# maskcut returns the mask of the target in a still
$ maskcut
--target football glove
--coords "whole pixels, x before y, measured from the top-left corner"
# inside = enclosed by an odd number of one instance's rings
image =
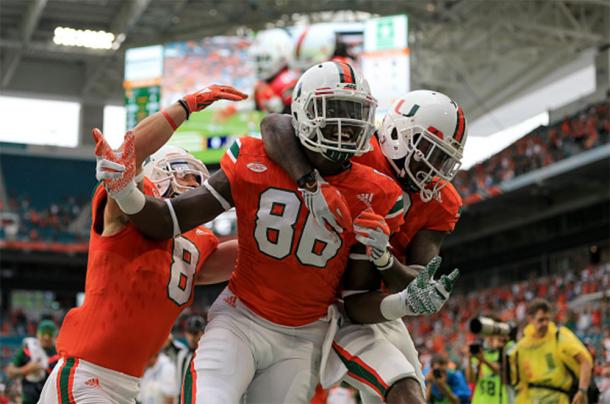
[[[393,320],[405,316],[429,315],[438,312],[449,298],[455,282],[459,275],[459,270],[455,269],[448,275],[443,275],[438,281],[433,278],[441,263],[442,259],[438,256],[433,258],[412,282],[401,292],[390,295],[383,299],[380,307],[383,316],[389,320]]]
[[[216,101],[221,100],[239,101],[247,98],[247,95],[230,86],[212,85],[192,94],[186,95],[182,100],[184,105],[188,110],[188,115],[193,112],[201,111]]]
[[[315,174],[317,186],[314,192],[304,188],[298,188],[302,196],[306,206],[318,224],[330,232],[334,231],[341,234],[345,229],[352,230],[352,220],[350,211],[348,205],[343,196],[335,187],[325,181],[315,169]]]
[[[359,214],[353,222],[353,226],[356,240],[366,246],[367,254],[371,260],[377,264],[378,260],[383,257],[388,249],[390,234],[390,228],[382,216],[375,213],[370,207]]]
[[[134,179],[136,171],[135,140],[135,136],[133,131],[128,131],[124,137],[124,141],[117,151],[112,150],[106,141],[102,133],[98,128],[92,129],[92,135],[96,145],[95,149],[96,161],[96,178],[103,182],[105,188],[108,193],[117,203],[123,212],[127,214],[133,214],[139,212],[144,205],[145,201],[144,195],[138,190]]]

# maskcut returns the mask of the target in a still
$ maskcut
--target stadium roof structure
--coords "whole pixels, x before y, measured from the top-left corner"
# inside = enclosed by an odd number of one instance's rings
[[[337,11],[344,10],[343,14],[361,19],[365,12],[376,15],[409,14],[413,85],[417,88],[433,88],[458,98],[473,120],[522,93],[551,72],[577,58],[583,51],[608,47],[610,40],[610,0],[487,1],[476,0],[196,0],[3,0],[0,6],[0,50],[2,57],[0,88],[4,94],[22,94],[81,100],[96,103],[122,103],[123,57],[126,48],[222,34],[232,34],[249,29],[257,30],[270,26],[289,26],[306,17],[311,22],[329,21]],[[109,31],[119,38],[118,49],[99,50],[55,45],[52,40],[54,29],[59,26]]]

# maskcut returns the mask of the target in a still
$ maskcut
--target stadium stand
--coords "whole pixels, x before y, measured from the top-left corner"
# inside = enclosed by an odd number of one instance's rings
[[[602,393],[610,389],[610,295],[606,292],[610,287],[610,262],[598,265],[590,265],[579,271],[568,270],[562,273],[541,277],[531,277],[527,280],[505,284],[501,287],[471,290],[466,293],[454,294],[443,310],[435,315],[406,322],[420,353],[420,359],[426,367],[433,354],[439,353],[447,355],[455,368],[463,369],[467,366],[468,344],[474,342],[475,336],[468,332],[469,319],[481,315],[499,314],[502,320],[515,322],[521,326],[526,323],[526,303],[535,297],[543,297],[554,303],[558,309],[554,316],[555,321],[569,328],[576,333],[587,346],[595,359],[594,375],[602,386]]]
[[[13,154],[5,152],[1,154],[0,167],[3,177],[6,203],[0,209],[6,221],[14,222],[15,226],[3,226],[0,239],[18,244],[24,242],[69,244],[86,242],[88,222],[80,218],[90,216],[85,208],[88,204],[90,196],[96,182],[93,175],[94,165],[92,160],[47,157],[25,154]]]
[[[547,127],[541,126],[495,155],[465,171],[460,172],[456,178],[454,183],[464,200],[465,204],[475,203],[487,197],[491,197],[501,192],[498,185],[514,178],[610,142],[610,95],[605,101],[588,106],[580,112],[570,116],[566,116],[562,121]]]

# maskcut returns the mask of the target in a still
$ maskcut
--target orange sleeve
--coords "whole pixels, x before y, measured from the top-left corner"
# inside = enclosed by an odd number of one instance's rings
[[[442,191],[441,201],[435,201],[432,203],[437,203],[437,209],[432,209],[433,213],[429,218],[426,224],[425,229],[429,230],[451,232],[453,231],[460,217],[462,208],[462,202],[461,198],[455,189],[451,184],[448,184]]]
[[[196,270],[196,274],[200,271],[204,265],[205,262],[211,254],[215,251],[219,244],[219,240],[213,232],[209,229],[202,226],[198,226],[197,230],[206,232],[206,236],[202,240],[198,240],[198,247],[201,255],[199,261],[198,267]]]
[[[240,139],[236,139],[233,143],[227,150],[221,159],[220,164],[221,168],[224,172],[233,188],[236,176],[237,161],[241,147],[241,143]]]
[[[400,228],[404,222],[404,200],[402,192],[397,186],[392,187],[392,192],[388,195],[387,199],[390,203],[388,205],[389,207],[385,216],[385,220],[388,225],[390,229],[391,233],[395,233],[399,231]]]
[[[91,214],[92,222],[92,226],[95,227],[99,218],[98,215],[99,214],[103,215],[103,211],[99,212],[100,203],[106,200],[107,194],[105,189],[102,183],[99,183],[97,187],[94,192],[92,199],[91,207],[92,211]]]

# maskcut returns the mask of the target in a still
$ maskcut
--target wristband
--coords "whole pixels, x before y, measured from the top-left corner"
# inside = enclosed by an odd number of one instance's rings
[[[146,201],[145,195],[138,189],[134,181],[131,181],[131,183],[118,193],[113,194],[109,192],[110,196],[115,200],[121,211],[128,215],[133,215],[138,213],[144,208]]]
[[[175,122],[169,114],[164,110],[161,111],[167,121],[174,131],[177,129],[177,126]]]
[[[145,176],[143,168],[142,170],[141,168],[139,172],[134,178],[136,185],[143,181]]]
[[[579,391],[586,395],[588,394],[588,389],[579,387],[578,390]]]
[[[178,102],[183,108],[185,110],[186,116],[186,120],[188,120],[190,116],[190,111],[187,104],[183,99],[179,99]]]
[[[406,300],[403,295],[406,291],[401,292],[392,294],[386,297],[381,301],[380,306],[380,311],[383,317],[389,321],[395,320],[404,316],[408,314],[408,311],[406,307]]]
[[[379,271],[383,271],[388,269],[393,266],[394,261],[394,257],[388,249],[387,248],[380,258],[373,260],[373,264],[376,266]]]
[[[298,188],[309,190],[311,188],[317,183],[316,174],[315,170],[313,170],[298,179],[296,181]]]

